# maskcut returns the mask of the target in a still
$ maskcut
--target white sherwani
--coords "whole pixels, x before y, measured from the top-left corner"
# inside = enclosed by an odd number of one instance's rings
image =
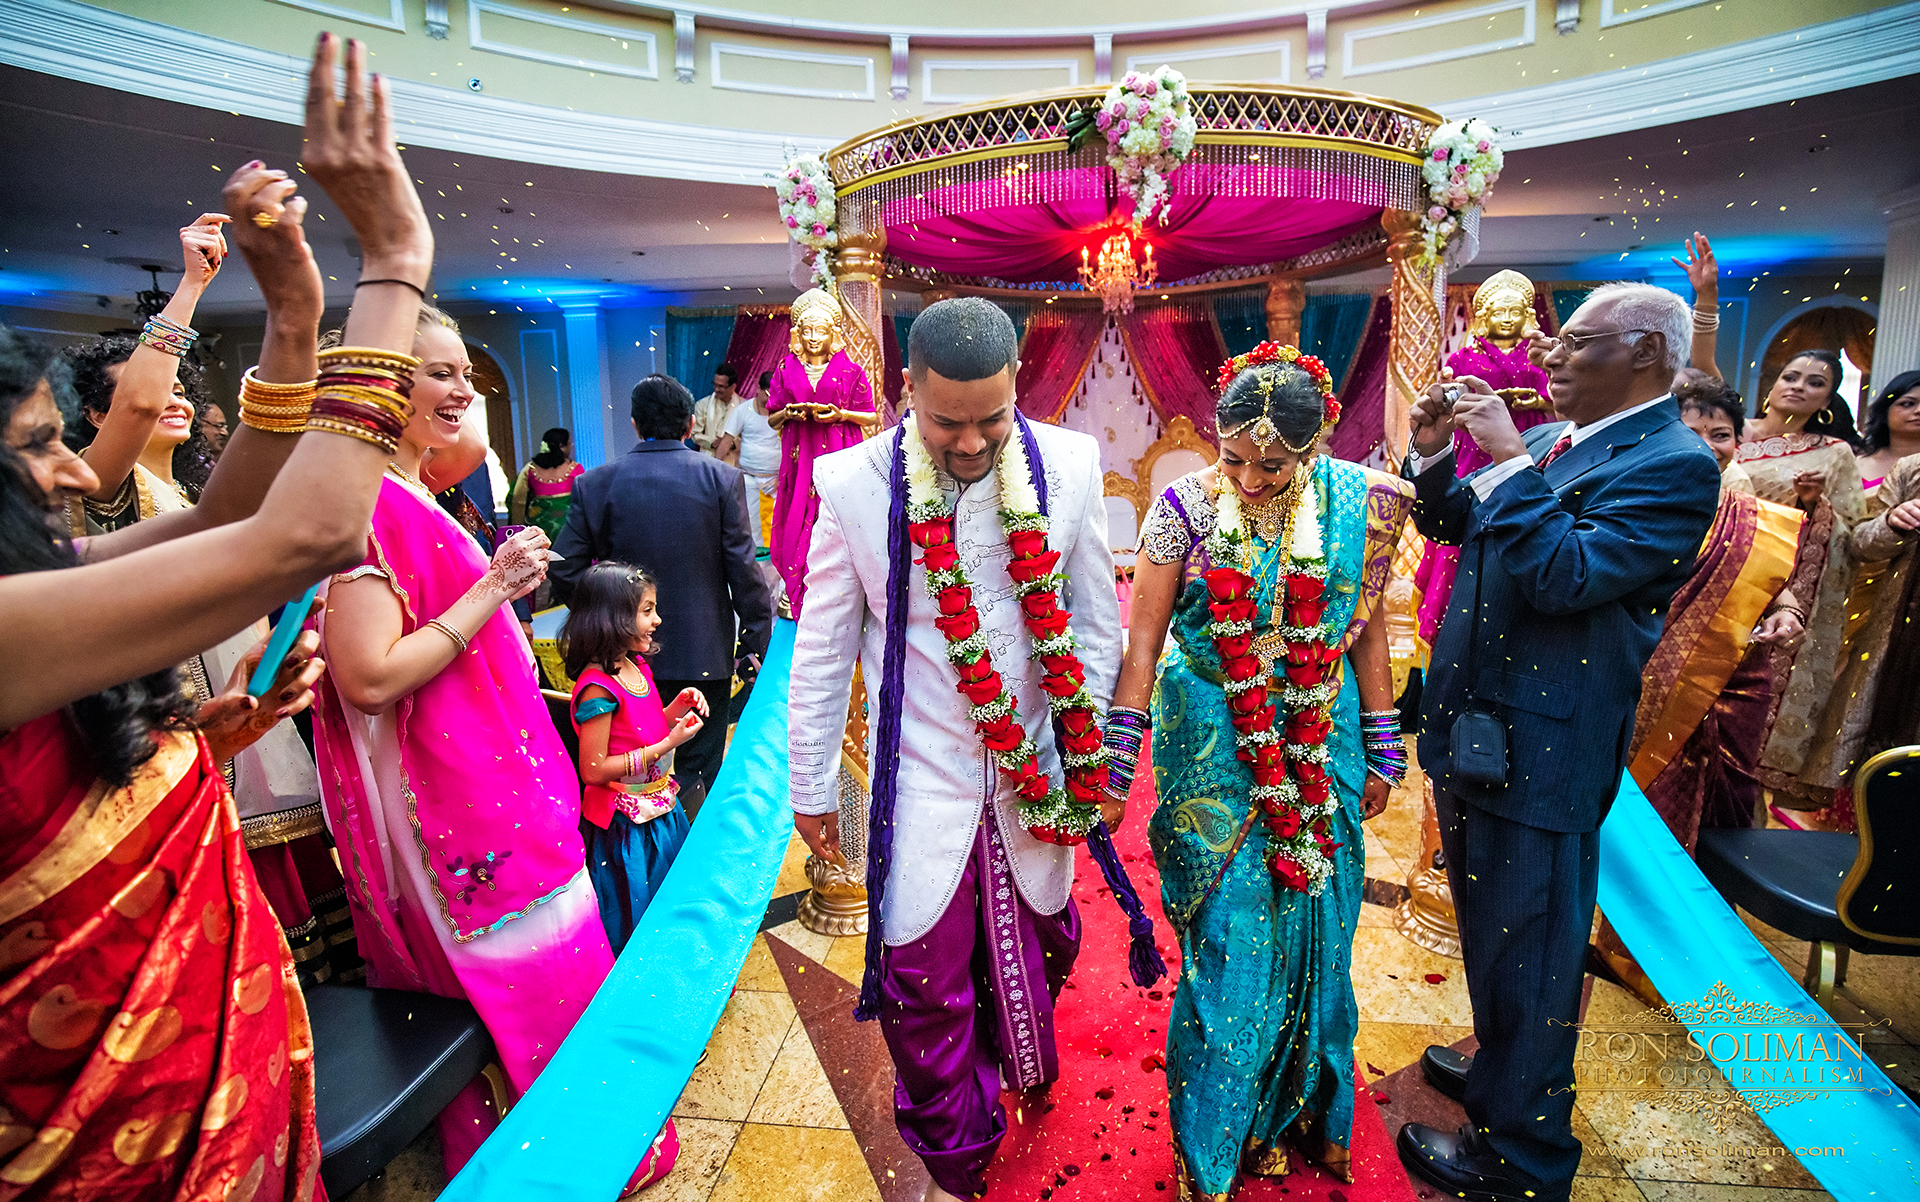
[[[925,587],[925,568],[913,563],[906,591],[908,610],[894,846],[881,908],[883,941],[900,946],[927,933],[954,897],[988,798],[1021,896],[1036,913],[1052,915],[1066,906],[1072,881],[1073,851],[1033,839],[1017,819],[1017,796],[979,740],[934,619],[939,610]],[[824,814],[838,808],[838,761],[856,660],[863,663],[872,729],[878,729],[889,577],[887,541],[895,436],[889,431],[816,461],[813,484],[821,503],[809,550],[806,596],[792,660],[789,721],[792,808],[800,814]],[[1085,435],[1034,422],[1048,496],[1049,540],[1070,580],[1060,602],[1069,609],[1088,688],[1102,712],[1109,706],[1118,671],[1121,643],[1113,558],[1109,544],[1097,443]],[[1030,643],[1006,569],[1010,556],[1000,518],[997,473],[958,494],[955,537],[994,664],[1011,691],[1020,721],[1037,746],[1042,767],[1059,781],[1062,768]],[[953,497],[957,486],[942,473],[941,483]]]

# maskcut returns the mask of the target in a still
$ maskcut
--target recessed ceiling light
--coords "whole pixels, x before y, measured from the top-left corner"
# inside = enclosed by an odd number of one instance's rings
[[[638,257],[643,256],[647,253],[643,250],[632,250],[631,255]]]

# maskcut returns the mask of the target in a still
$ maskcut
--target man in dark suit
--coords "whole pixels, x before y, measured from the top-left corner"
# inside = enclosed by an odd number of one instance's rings
[[[1404,473],[1416,483],[1415,525],[1428,539],[1461,546],[1460,569],[1436,645],[1422,708],[1418,754],[1433,783],[1480,1051],[1470,1058],[1437,1046],[1422,1059],[1429,1081],[1463,1102],[1470,1122],[1455,1133],[1408,1123],[1398,1135],[1399,1153],[1409,1169],[1456,1197],[1494,1202],[1563,1202],[1582,1155],[1571,1127],[1573,1067],[1585,956],[1597,895],[1597,832],[1624,771],[1644,665],[1656,645],[1672,595],[1687,578],[1716,509],[1720,473],[1711,451],[1681,423],[1669,386],[1691,335],[1689,309],[1678,296],[1646,284],[1597,288],[1555,338],[1535,341],[1560,422],[1518,434],[1504,402],[1476,378],[1436,386],[1412,408],[1413,446]],[[1464,479],[1456,478],[1451,444],[1454,429],[1466,429],[1495,462]]]
[[[725,746],[730,685],[738,657],[743,679],[750,680],[770,641],[773,614],[770,590],[755,560],[741,471],[690,449],[684,441],[693,424],[694,401],[689,391],[673,378],[656,374],[639,381],[631,395],[631,418],[640,443],[620,461],[587,471],[576,481],[566,523],[553,548],[563,559],[552,567],[557,599],[565,602],[579,576],[596,561],[613,560],[640,566],[657,582],[660,650],[650,662],[656,682],[665,698],[691,686],[704,694],[711,720],[676,752],[676,772],[689,813],[694,814],[717,774]]]

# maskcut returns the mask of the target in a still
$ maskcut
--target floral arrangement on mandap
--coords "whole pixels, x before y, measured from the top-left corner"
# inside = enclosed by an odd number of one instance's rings
[[[1422,171],[1429,206],[1423,214],[1423,259],[1430,264],[1439,262],[1460,232],[1466,211],[1484,206],[1505,162],[1493,127],[1477,118],[1446,122],[1437,128],[1427,143]]]
[[[1282,641],[1284,664],[1279,707],[1271,700],[1268,683],[1270,669],[1255,645],[1258,585],[1251,571],[1253,552],[1237,490],[1224,480],[1216,495],[1216,526],[1204,544],[1214,567],[1202,576],[1209,593],[1211,620],[1205,630],[1219,655],[1238,758],[1249,764],[1255,782],[1250,795],[1270,830],[1268,869],[1285,888],[1315,895],[1322,894],[1334,873],[1330,819],[1338,807],[1328,769],[1329,707],[1339,687],[1334,674],[1340,653],[1333,633],[1325,628],[1327,574],[1314,456],[1301,461],[1281,500],[1288,514],[1279,542],[1287,551],[1273,593],[1268,623]],[[1265,341],[1249,353],[1228,361],[1220,370],[1221,390],[1248,366],[1291,363],[1307,373],[1323,396],[1325,424],[1338,419],[1330,373],[1321,361],[1292,347]]]
[[[1169,207],[1168,178],[1191,155],[1198,129],[1184,75],[1164,64],[1151,73],[1130,72],[1110,88],[1099,105],[1076,112],[1068,121],[1069,151],[1077,150],[1095,130],[1104,135],[1108,146],[1107,161],[1116,174],[1119,192],[1133,203],[1132,224],[1137,227],[1156,217],[1164,222]]]
[[[1021,723],[1011,692],[995,667],[954,539],[954,508],[937,483],[936,469],[911,417],[902,422],[909,540],[922,551],[927,587],[942,614],[936,621],[958,673],[956,688],[966,699],[978,736],[1016,789],[1021,821],[1037,839],[1063,845],[1080,843],[1100,820],[1099,803],[1108,772],[1097,704],[1085,685],[1086,671],[1076,653],[1069,611],[1060,604],[1059,552],[1048,548],[1048,518],[1041,512],[1031,463],[1018,432],[1004,443],[998,467],[1002,492],[1001,515],[1011,556],[1007,569],[1032,643],[1029,655],[1045,669],[1040,684],[1058,735],[1065,783],[1057,784],[1039,762],[1036,745]]]
[[[784,169],[775,179],[779,213],[792,241],[807,249],[813,279],[823,286],[830,286],[832,278],[825,250],[838,245],[836,189],[823,160],[816,154],[792,156]]]

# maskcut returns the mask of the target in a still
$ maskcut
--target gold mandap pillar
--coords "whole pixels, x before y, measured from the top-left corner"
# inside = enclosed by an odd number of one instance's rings
[[[881,230],[865,233],[842,232],[839,245],[830,251],[829,268],[834,279],[843,317],[842,332],[845,351],[866,372],[877,411],[889,425],[894,417],[885,396],[885,359],[879,336],[884,329],[881,307],[881,281],[884,275],[885,232]]]
[[[1304,285],[1300,280],[1291,278],[1277,278],[1269,281],[1265,303],[1268,340],[1298,348],[1301,334],[1301,321],[1306,298]]]
[[[836,860],[823,860],[809,854],[805,867],[810,889],[799,904],[797,918],[809,930],[834,936],[863,935],[868,931],[868,894],[866,888],[869,781],[868,767],[868,727],[865,686],[856,667],[839,770],[840,857]]]
[[[1418,862],[1406,881],[1410,896],[1395,909],[1394,924],[1399,933],[1425,949],[1457,959],[1461,956],[1457,917],[1442,859],[1433,785],[1429,777],[1423,781],[1423,814],[1421,847]]]
[[[1443,316],[1435,292],[1437,267],[1419,263],[1422,241],[1420,215],[1390,209],[1383,214],[1382,225],[1389,237],[1388,255],[1392,265],[1390,355],[1384,418],[1384,450],[1388,463],[1396,465],[1405,454],[1410,431],[1409,407],[1439,376],[1443,336]]]

